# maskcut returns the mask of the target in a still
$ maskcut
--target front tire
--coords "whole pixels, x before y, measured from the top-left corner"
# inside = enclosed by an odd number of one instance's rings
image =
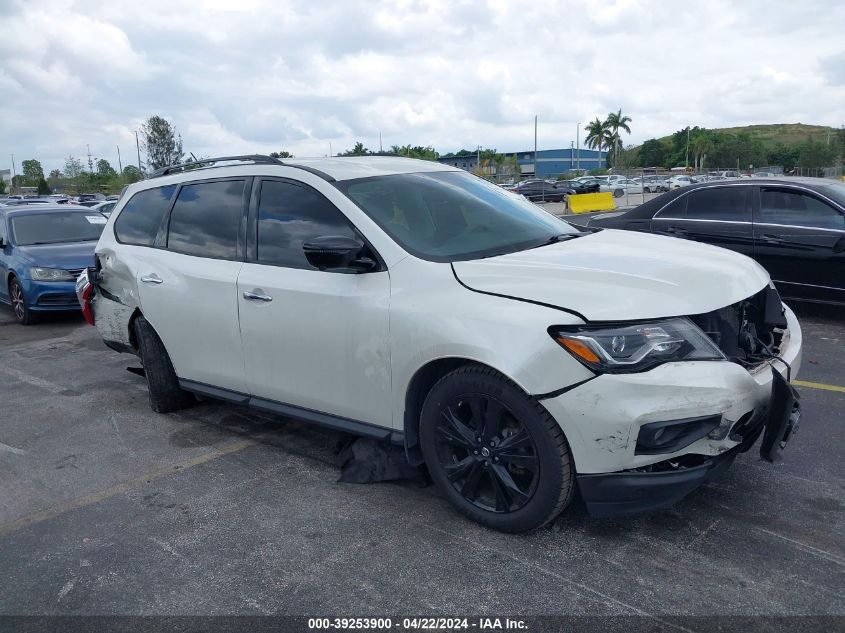
[[[134,330],[140,356],[143,366],[148,385],[149,399],[152,410],[159,413],[166,413],[185,408],[196,401],[192,395],[180,388],[178,378],[164,346],[160,338],[143,316],[138,316],[134,322]]]
[[[28,306],[24,292],[21,283],[16,277],[12,277],[9,283],[9,292],[10,302],[16,321],[22,325],[31,325],[35,320],[35,316]]]
[[[447,374],[434,385],[423,403],[420,424],[420,437],[422,452],[432,478],[440,490],[459,511],[479,523],[503,532],[523,532],[537,528],[553,520],[570,502],[574,492],[574,470],[568,444],[559,426],[541,404],[493,369],[470,364]]]
[[[615,191],[614,189],[613,195],[615,198],[619,198],[623,196],[624,192],[622,189],[616,189]]]

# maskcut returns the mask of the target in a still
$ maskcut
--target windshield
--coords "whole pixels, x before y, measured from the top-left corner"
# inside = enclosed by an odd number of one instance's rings
[[[837,183],[833,182],[825,185],[821,191],[838,202],[845,207],[845,183]]]
[[[11,229],[15,244],[22,246],[28,245],[91,241],[98,240],[106,222],[106,217],[93,211],[89,212],[69,211],[71,212],[56,212],[14,216],[11,220]]]
[[[460,172],[433,172],[372,177],[338,182],[337,186],[408,252],[427,260],[445,262],[473,259],[523,250],[543,245],[561,234],[580,234],[579,230],[524,199],[471,174]]]

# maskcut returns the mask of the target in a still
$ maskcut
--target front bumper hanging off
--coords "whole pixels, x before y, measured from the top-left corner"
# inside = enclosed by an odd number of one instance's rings
[[[759,455],[767,461],[775,461],[799,427],[801,414],[798,392],[772,367],[773,380],[771,397],[767,407],[749,424],[745,425],[743,439],[739,445],[719,455],[713,456],[688,455],[676,460],[667,460],[666,469],[645,468],[613,473],[577,475],[578,485],[589,514],[595,517],[614,517],[651,512],[669,507],[703,484],[717,477],[729,468],[738,454],[749,450],[763,434]]]

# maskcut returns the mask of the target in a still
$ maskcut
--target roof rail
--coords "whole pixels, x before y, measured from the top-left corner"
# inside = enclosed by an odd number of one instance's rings
[[[272,164],[283,165],[284,163],[278,159],[269,156],[254,154],[256,155],[243,155],[218,157],[201,159],[179,164],[170,165],[153,171],[148,177],[153,178],[167,175],[176,171],[204,164],[209,164],[226,161],[252,162],[258,164]]]
[[[149,174],[147,178],[156,178],[187,169],[206,164],[213,166],[213,164],[220,162],[228,162],[232,161],[249,162],[256,164],[265,164],[285,166],[304,170],[317,176],[329,182],[334,182],[335,178],[319,170],[309,166],[286,163],[272,156],[256,154],[250,155],[243,155],[216,157],[196,160],[185,163],[167,166],[156,170]]]

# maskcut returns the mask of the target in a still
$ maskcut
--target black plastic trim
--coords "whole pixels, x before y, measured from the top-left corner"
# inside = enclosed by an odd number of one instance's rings
[[[588,319],[583,315],[576,311],[558,306],[528,299],[481,290],[475,289],[464,283],[458,276],[455,270],[453,263],[449,262],[454,277],[459,284],[471,292],[519,301],[531,304],[549,308],[565,312],[577,317],[588,323]]]
[[[557,390],[541,394],[536,394],[532,396],[539,401],[557,397],[593,380],[599,376],[599,374],[595,374],[595,375]]]
[[[235,391],[185,379],[179,379],[180,387],[186,391],[218,399],[224,400],[237,404],[310,422],[314,424],[335,430],[381,440],[389,440],[392,444],[404,446],[404,432],[306,408],[257,397]]]
[[[687,447],[696,441],[706,436],[721,424],[723,417],[719,414],[707,416],[702,416],[680,419],[666,420],[648,423],[641,426],[639,430],[635,450],[635,455],[654,455],[675,453]],[[677,427],[675,436],[663,442],[653,443],[650,439],[656,432],[669,429],[671,427]]]
[[[741,444],[720,455],[706,458],[701,465],[669,471],[657,472],[625,471],[605,474],[577,474],[577,482],[588,512],[592,517],[601,518],[619,517],[652,512],[668,508],[682,499],[701,485],[717,477],[727,470],[742,449]]]

